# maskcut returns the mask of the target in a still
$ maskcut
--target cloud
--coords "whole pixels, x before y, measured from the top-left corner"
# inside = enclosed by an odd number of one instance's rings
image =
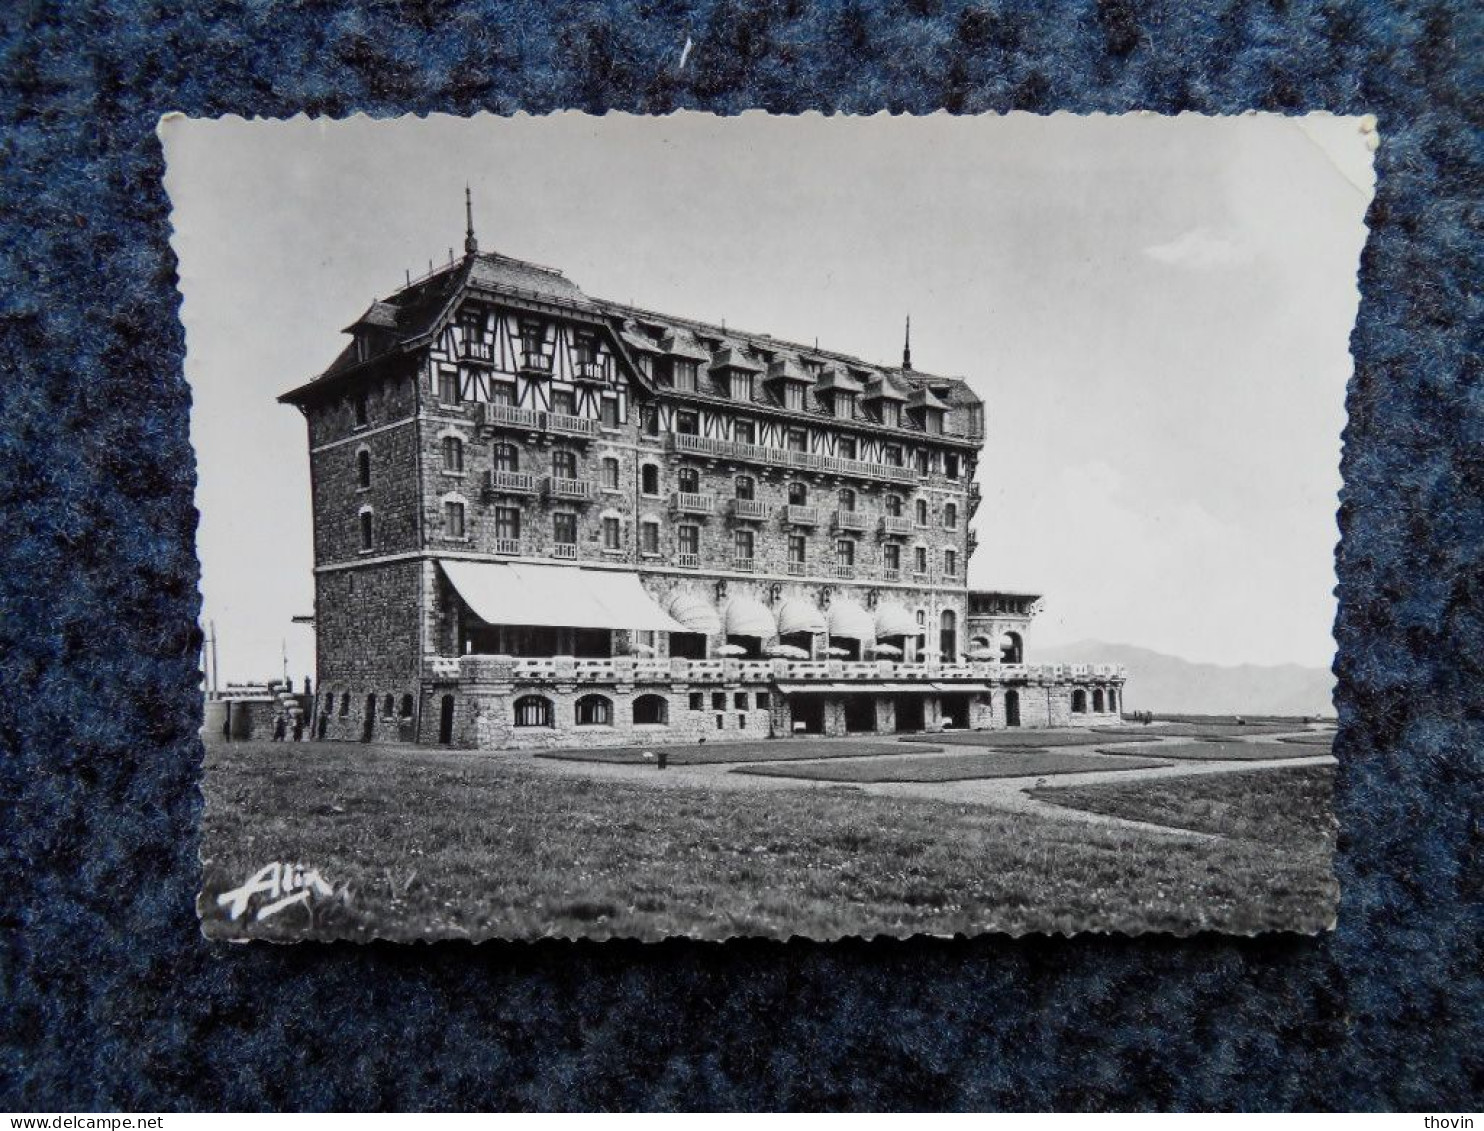
[[[1185,232],[1171,241],[1143,249],[1143,254],[1147,257],[1168,265],[1189,267],[1198,270],[1212,270],[1248,263],[1253,257],[1252,250],[1239,240],[1207,227],[1198,227]]]

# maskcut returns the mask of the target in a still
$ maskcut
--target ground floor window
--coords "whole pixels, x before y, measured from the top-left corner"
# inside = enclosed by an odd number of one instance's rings
[[[414,702],[413,697],[410,693],[404,695],[401,700],[400,709],[400,716],[404,719],[409,719],[413,716],[414,710]]]
[[[668,720],[668,704],[666,699],[659,695],[650,694],[640,696],[633,701],[632,716],[634,724],[665,724]]]
[[[529,695],[518,698],[514,705],[515,726],[520,727],[549,727],[553,725],[551,701],[539,696]]]
[[[578,699],[576,705],[576,724],[580,726],[612,725],[612,705],[610,700],[600,695],[587,695]]]
[[[1071,709],[1073,713],[1086,713],[1087,709],[1087,696],[1085,690],[1081,689],[1077,689],[1073,691],[1071,699]]]
[[[1094,713],[1102,713],[1104,710],[1104,693],[1102,689],[1095,689],[1093,693],[1093,709]]]

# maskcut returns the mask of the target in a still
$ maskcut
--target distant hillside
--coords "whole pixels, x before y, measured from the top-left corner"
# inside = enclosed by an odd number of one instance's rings
[[[1157,713],[1215,714],[1332,715],[1333,675],[1325,669],[1295,665],[1260,666],[1256,665],[1226,666],[1194,662],[1134,646],[1087,641],[1059,646],[1036,647],[1032,638],[1027,649],[1029,662],[1066,663],[1119,663],[1129,669],[1124,701],[1128,711],[1145,710]]]

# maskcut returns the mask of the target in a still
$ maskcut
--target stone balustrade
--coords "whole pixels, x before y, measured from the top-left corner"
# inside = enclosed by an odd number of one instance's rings
[[[884,659],[866,661],[762,659],[655,659],[643,657],[581,658],[566,656],[530,658],[490,655],[472,655],[461,657],[427,657],[422,669],[425,679],[466,683],[529,683],[558,682],[580,684],[720,683],[731,684],[822,681],[831,682],[901,682],[962,681],[1023,682],[1126,678],[1123,665],[1041,665],[1005,664],[991,661],[937,662],[903,662]]]

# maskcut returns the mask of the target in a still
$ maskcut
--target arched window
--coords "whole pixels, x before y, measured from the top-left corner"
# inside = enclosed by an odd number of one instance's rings
[[[1023,643],[1020,634],[1013,632],[1007,632],[1001,639],[1001,662],[1009,664],[1019,664],[1023,662]]]
[[[341,698],[339,714],[343,717],[348,716],[350,711],[350,694],[347,692],[343,692]]]
[[[412,694],[408,693],[403,695],[400,706],[400,716],[404,719],[409,719],[413,716],[414,706],[414,700]]]
[[[808,486],[802,482],[790,482],[788,489],[788,501],[790,505],[799,506],[805,506],[808,502]]]
[[[853,489],[847,488],[842,488],[838,494],[838,500],[839,510],[847,513],[854,512],[856,508],[856,493]]]
[[[1100,689],[1094,689],[1093,694],[1092,708],[1094,713],[1104,713],[1104,691]]]
[[[389,693],[385,697],[383,703],[382,716],[388,718],[393,717],[395,706],[395,697]]]
[[[735,481],[735,498],[742,500],[753,500],[755,496],[755,481],[749,476],[738,476]]]
[[[553,727],[552,703],[543,697],[536,695],[527,695],[516,699],[514,706],[514,722],[516,727]]]
[[[369,450],[363,448],[356,453],[357,475],[358,488],[366,489],[371,486],[371,455]]]
[[[682,467],[677,474],[678,489],[682,493],[694,494],[699,493],[700,485],[700,477],[698,469],[691,467]]]
[[[552,472],[554,477],[558,478],[577,479],[577,460],[576,453],[569,449],[554,449],[552,455]]]
[[[333,692],[326,693],[323,714],[332,714],[334,710],[335,697]]]
[[[445,436],[442,441],[442,448],[443,470],[449,473],[463,473],[463,441],[457,436]]]
[[[632,720],[634,724],[661,725],[668,723],[668,701],[662,696],[655,694],[644,694],[635,699],[632,708]]]
[[[660,472],[658,466],[651,464],[645,464],[641,469],[641,493],[652,496],[657,496],[660,492]]]
[[[575,706],[575,721],[577,726],[607,726],[612,724],[612,703],[608,698],[595,694],[579,697]]]
[[[508,443],[499,443],[494,446],[493,455],[495,469],[503,471],[519,472],[520,464],[520,451],[515,445]]]
[[[940,650],[942,662],[954,662],[957,658],[957,641],[956,612],[951,609],[946,609],[941,612],[940,623]]]
[[[885,513],[889,516],[894,517],[901,517],[903,509],[903,499],[898,495],[892,494],[888,494],[884,500]]]
[[[1087,712],[1087,698],[1086,691],[1079,688],[1072,691],[1071,706],[1071,711],[1075,714],[1082,714]]]

